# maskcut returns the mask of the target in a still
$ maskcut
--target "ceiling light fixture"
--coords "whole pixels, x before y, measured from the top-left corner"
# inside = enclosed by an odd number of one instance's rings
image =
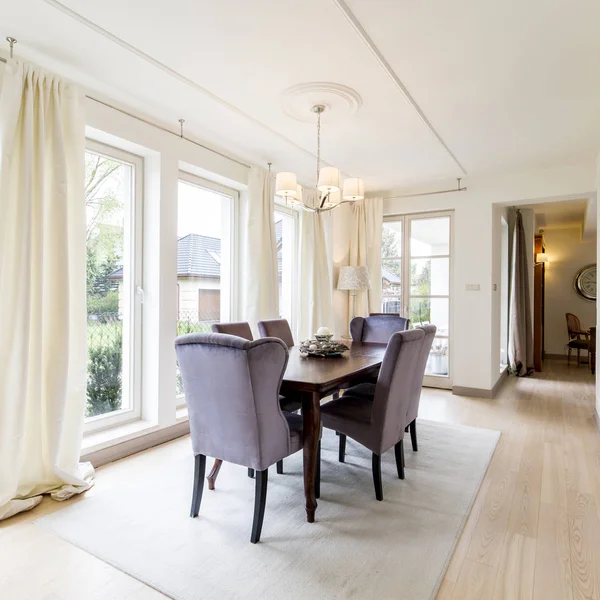
[[[317,158],[316,187],[321,193],[321,199],[318,207],[313,207],[306,204],[303,200],[302,188],[297,182],[296,174],[292,172],[281,172],[276,175],[276,194],[286,199],[286,203],[290,205],[296,205],[308,211],[317,213],[329,211],[343,204],[350,203],[364,198],[364,184],[361,178],[347,178],[341,186],[341,178],[339,169],[329,166],[320,168],[321,114],[326,110],[326,106],[322,104],[316,104],[311,109],[317,116]]]

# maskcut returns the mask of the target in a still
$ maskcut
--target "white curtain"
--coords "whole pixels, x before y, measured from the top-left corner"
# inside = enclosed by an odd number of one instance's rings
[[[358,291],[356,297],[355,316],[367,316],[371,312],[379,312],[381,308],[381,250],[383,211],[383,198],[367,198],[352,204],[352,224],[350,239],[349,266],[366,266],[369,271],[371,282],[371,289],[367,291]],[[353,307],[349,306],[349,316]]]
[[[328,242],[327,230],[330,226],[330,213],[323,213],[319,214],[303,211],[301,215],[300,252],[300,273],[298,323],[298,331],[301,341],[313,335],[319,327],[325,326],[334,332],[334,324],[332,302],[331,248]],[[319,193],[315,190],[304,190],[304,202],[310,206],[318,206],[320,200]]]
[[[242,314],[256,334],[256,325],[259,320],[279,318],[279,298],[274,213],[274,192],[271,174],[263,168],[252,167],[249,174],[248,189],[242,198],[244,206],[242,221],[244,231],[243,238],[243,299]]]
[[[86,394],[86,293],[84,175],[84,120],[81,94],[72,85],[29,65],[10,59],[6,65],[0,65],[0,466],[0,520],[32,507],[41,502],[41,494],[50,493],[55,500],[63,500],[90,487],[94,478],[91,464],[79,464]]]

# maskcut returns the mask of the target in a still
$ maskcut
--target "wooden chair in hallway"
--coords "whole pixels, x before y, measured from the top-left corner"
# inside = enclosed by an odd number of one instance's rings
[[[570,364],[571,352],[573,349],[577,350],[577,366],[580,366],[580,358],[581,350],[585,350],[588,351],[588,359],[589,361],[590,349],[590,337],[589,332],[582,329],[581,323],[578,317],[571,313],[566,313],[566,318],[569,340],[566,346],[567,348],[567,352],[568,364]]]

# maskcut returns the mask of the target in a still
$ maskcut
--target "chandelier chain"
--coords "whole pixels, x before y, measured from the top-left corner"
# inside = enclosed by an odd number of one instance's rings
[[[318,185],[320,170],[320,161],[321,129],[321,111],[318,111],[317,114],[317,171],[316,175],[318,176],[316,180]]]

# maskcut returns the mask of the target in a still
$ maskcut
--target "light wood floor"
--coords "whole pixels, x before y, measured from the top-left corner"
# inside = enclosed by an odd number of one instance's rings
[[[547,362],[546,372],[527,379],[510,378],[496,400],[487,400],[453,396],[448,392],[429,389],[423,391],[421,417],[499,430],[503,434],[438,595],[438,600],[510,600],[514,599],[557,600],[600,599],[600,438],[594,421],[595,381],[585,367],[567,369],[565,362]],[[165,597],[107,564],[64,541],[33,523],[38,516],[62,508],[59,503],[45,500],[38,508],[0,524],[0,599],[12,600],[159,600]],[[89,491],[88,496],[113,486],[118,494],[118,484],[131,476],[126,459],[98,472],[96,488]],[[370,598],[367,589],[362,597],[357,591],[356,599]]]

